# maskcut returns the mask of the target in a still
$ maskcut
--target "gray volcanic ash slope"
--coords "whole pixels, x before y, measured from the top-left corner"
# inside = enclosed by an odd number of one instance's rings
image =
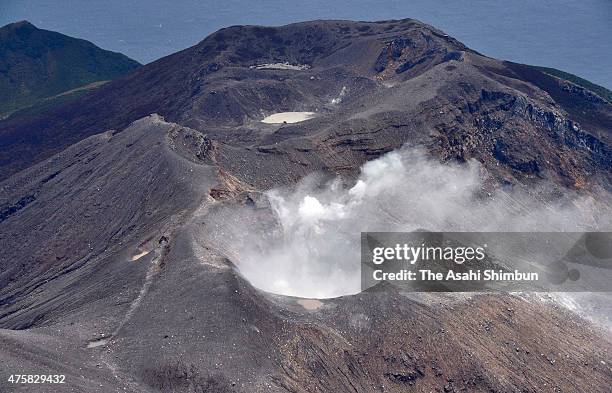
[[[218,230],[224,219],[216,214],[226,206],[251,205],[266,220],[257,195],[207,157],[207,139],[192,130],[152,116],[138,121],[120,133],[109,132],[93,136],[3,183],[4,198],[14,198],[23,193],[34,196],[2,218],[2,241],[8,251],[2,258],[2,370],[23,373],[67,374],[68,386],[43,386],[40,391],[231,391],[419,391],[436,389],[477,391],[546,390],[547,386],[572,391],[605,391],[609,374],[609,340],[597,328],[556,304],[506,295],[407,295],[395,291],[367,293],[335,299],[302,301],[258,292],[232,269],[227,258],[234,256],[219,243],[201,236],[201,229]],[[24,391],[37,391],[35,386],[23,386]]]
[[[234,212],[250,211],[237,223],[251,232],[275,224],[264,192],[276,187],[290,187],[311,174],[337,175],[351,186],[362,164],[404,146],[418,146],[437,162],[465,165],[471,160],[479,161],[478,198],[514,187],[532,198],[543,199],[560,194],[599,199],[610,183],[611,104],[585,88],[534,69],[484,57],[437,30],[413,20],[373,23],[330,21],[300,23],[279,28],[233,27],[217,32],[194,47],[152,63],[69,104],[29,118],[13,118],[0,123],[4,182],[0,183],[0,352],[3,391],[268,392],[541,391],[606,392],[611,378],[609,334],[555,303],[532,296],[490,295],[408,295],[392,289],[330,299],[308,300],[269,294],[256,289],[235,270],[241,258],[225,230]],[[8,386],[4,374],[66,374],[66,386]],[[314,112],[313,119],[291,124],[268,124],[260,121],[270,114],[295,111]],[[547,194],[534,192],[545,181]]]
[[[516,177],[545,177],[579,188],[592,174],[610,171],[609,135],[612,125],[611,104],[591,91],[533,68],[495,60],[479,55],[436,29],[413,20],[375,23],[324,21],[301,23],[277,28],[240,26],[220,30],[193,47],[145,66],[88,94],[78,101],[37,115],[0,121],[0,144],[6,147],[0,154],[1,176],[5,177],[42,159],[87,136],[113,129],[121,130],[134,120],[156,112],[171,121],[193,128],[233,147],[251,147],[252,154],[267,154],[271,160],[289,160],[292,167],[304,166],[304,171],[281,174],[291,181],[316,167],[338,171],[357,167],[363,162],[405,144],[427,143],[444,159],[476,159],[495,171],[504,182]],[[315,111],[322,115],[310,122],[276,128],[258,123],[267,115],[285,111]],[[271,69],[257,66],[284,62],[307,69]]]

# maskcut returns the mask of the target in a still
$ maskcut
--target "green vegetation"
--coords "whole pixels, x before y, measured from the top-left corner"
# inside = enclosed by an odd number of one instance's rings
[[[18,110],[35,105],[48,98],[100,81],[111,80],[126,74],[139,67],[139,63],[121,54],[104,50],[87,41],[73,38],[57,33],[39,29],[27,22],[18,22],[0,28],[0,119]]]
[[[0,114],[0,121],[7,118],[14,119],[31,119],[60,107],[65,104],[72,102],[84,94],[97,88],[108,82],[109,81],[98,81],[57,95],[52,97],[41,99],[30,105],[6,114]]]
[[[535,66],[530,66],[540,71],[553,76],[567,80],[577,85],[587,89],[595,93],[604,99],[611,103],[612,103],[612,92],[604,87],[600,86],[589,81],[572,74],[557,69],[545,67]]]

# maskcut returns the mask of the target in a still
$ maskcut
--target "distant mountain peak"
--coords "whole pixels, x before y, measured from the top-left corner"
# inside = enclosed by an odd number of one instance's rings
[[[104,50],[87,41],[67,36],[59,33],[38,28],[28,21],[24,20],[9,24],[0,28],[0,100],[0,118],[20,109],[30,106],[40,101],[95,82],[110,80],[126,74],[138,67],[139,63],[121,54]]]
[[[27,20],[22,20],[18,21],[11,23],[8,24],[1,28],[5,28],[9,27],[13,28],[28,27],[32,27],[36,28],[32,23]]]
[[[38,30],[38,28],[30,22],[26,20],[23,20],[8,24],[2,27],[0,27],[0,31],[6,31],[8,32],[20,30]]]
[[[0,123],[0,143],[10,147],[1,159],[10,164],[0,167],[0,179],[43,159],[88,136],[111,129],[120,130],[135,120],[154,113],[236,148],[258,146],[259,153],[282,156],[287,152],[311,152],[314,167],[324,165],[332,172],[346,171],[346,161],[357,165],[409,142],[427,144],[432,152],[444,160],[478,160],[502,182],[511,184],[543,177],[561,185],[581,188],[597,176],[608,178],[610,165],[609,139],[612,117],[612,106],[590,90],[597,88],[583,82],[581,87],[561,78],[570,77],[552,71],[500,61],[479,54],[438,29],[413,19],[372,22],[326,21],[303,22],[276,27],[262,26],[235,26],[219,30],[192,47],[149,64],[120,81],[109,83],[73,102],[39,114],[21,113]],[[283,127],[273,133],[261,122],[266,116],[284,112],[316,112],[317,116],[310,121]],[[335,150],[331,157],[326,149],[322,159],[315,153],[324,141]],[[253,174],[243,173],[245,183],[255,182]],[[280,178],[277,173],[263,178]]]

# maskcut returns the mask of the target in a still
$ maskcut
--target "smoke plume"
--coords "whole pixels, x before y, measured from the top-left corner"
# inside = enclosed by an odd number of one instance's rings
[[[421,229],[436,231],[570,231],[593,230],[612,227],[609,214],[599,214],[602,204],[592,197],[568,197],[548,203],[530,193],[518,191],[498,191],[492,194],[484,191],[483,181],[487,174],[477,162],[473,161],[463,165],[441,163],[427,157],[423,151],[416,149],[401,149],[367,163],[363,166],[356,182],[347,186],[339,179],[323,183],[315,177],[307,178],[292,189],[276,189],[266,193],[268,223],[264,225],[261,213],[255,213],[253,208],[226,211],[222,233],[225,250],[231,250],[230,256],[240,271],[254,286],[272,293],[310,298],[327,298],[356,293],[360,291],[360,232],[365,231],[410,231]]]

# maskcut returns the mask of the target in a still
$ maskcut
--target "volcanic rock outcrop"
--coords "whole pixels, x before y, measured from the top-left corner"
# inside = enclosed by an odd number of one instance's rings
[[[0,386],[18,391],[76,392],[406,392],[608,391],[610,378],[610,334],[553,302],[534,295],[470,294],[408,294],[391,289],[309,303],[256,290],[236,271],[231,251],[222,243],[193,238],[203,227],[215,229],[217,207],[250,206],[272,220],[260,205],[261,193],[275,186],[288,186],[317,171],[352,180],[363,163],[403,146],[419,146],[440,162],[478,160],[490,180],[486,187],[529,187],[543,180],[558,190],[589,194],[610,188],[612,104],[588,89],[531,67],[495,60],[476,53],[440,31],[414,20],[378,22],[316,21],[279,27],[239,26],[222,29],[195,46],[145,66],[70,103],[33,116],[8,118],[0,123],[0,245],[0,359],[6,372],[18,374],[66,374],[66,386]],[[260,120],[278,112],[314,112],[315,117],[296,123],[266,124]]]

